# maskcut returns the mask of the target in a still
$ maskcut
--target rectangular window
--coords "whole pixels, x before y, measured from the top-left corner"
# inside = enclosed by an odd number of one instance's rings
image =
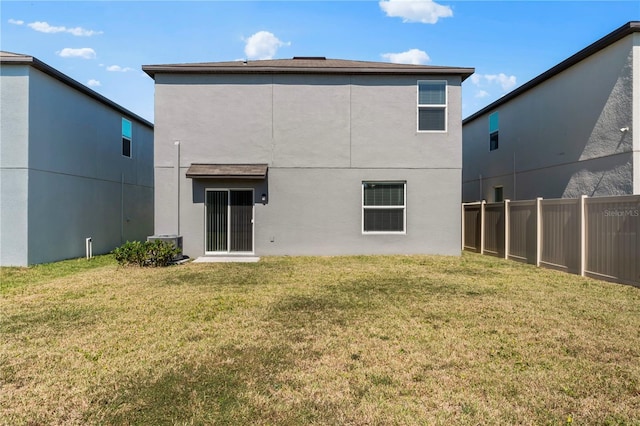
[[[405,233],[406,229],[406,182],[362,182],[362,213],[363,233]]]
[[[494,187],[494,202],[502,202],[504,201],[503,192],[503,187],[501,186],[497,187]]]
[[[132,123],[128,120],[122,118],[122,155],[126,157],[131,157],[132,139]]]
[[[126,157],[131,157],[131,141],[128,139],[123,137],[122,140],[122,155]]]
[[[489,117],[489,139],[490,145],[489,147],[491,151],[498,149],[499,145],[499,117],[498,112],[493,112]]]
[[[447,81],[418,81],[418,131],[446,131]]]

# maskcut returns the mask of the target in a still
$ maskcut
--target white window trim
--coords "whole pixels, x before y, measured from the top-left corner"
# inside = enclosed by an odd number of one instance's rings
[[[416,86],[416,101],[417,105],[416,110],[416,127],[418,133],[447,133],[448,129],[448,80],[418,80]],[[443,109],[445,118],[444,130],[419,130],[419,114],[420,108]],[[419,101],[420,87],[420,83],[445,83],[445,99],[444,104],[420,104]]]
[[[361,233],[364,235],[407,235],[407,224],[406,220],[407,216],[407,181],[387,181],[363,180],[361,183]],[[370,183],[381,184],[403,184],[403,195],[404,205],[400,206],[364,206],[364,190],[365,184],[372,184]],[[365,209],[403,209],[403,231],[365,231],[364,226],[364,217]]]

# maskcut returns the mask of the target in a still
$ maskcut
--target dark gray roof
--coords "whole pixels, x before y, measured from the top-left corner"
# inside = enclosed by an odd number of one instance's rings
[[[630,34],[640,31],[640,21],[630,21],[602,38],[583,49],[557,65],[510,92],[494,102],[485,107],[463,120],[463,125],[477,118],[494,109],[551,78],[583,60],[616,42]]]
[[[327,59],[323,57],[295,57],[291,59],[283,59],[248,61],[213,62],[157,65],[145,65],[141,69],[154,79],[156,73],[230,74],[354,74],[425,75],[429,74],[444,75],[449,74],[462,76],[462,81],[474,73],[474,68],[468,68],[441,66],[401,64],[333,59]]]
[[[223,179],[227,178],[240,179],[265,179],[268,168],[268,164],[216,164],[192,163],[186,173],[186,178],[208,178]]]
[[[154,125],[150,122],[127,109],[119,105],[52,67],[34,57],[29,55],[9,52],[4,51],[0,51],[0,64],[5,65],[24,65],[31,66],[96,100],[118,111],[122,114],[147,126],[153,129]]]

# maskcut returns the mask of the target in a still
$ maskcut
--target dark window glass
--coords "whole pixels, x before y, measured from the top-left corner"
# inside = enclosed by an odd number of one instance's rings
[[[364,206],[400,206],[404,205],[404,183],[364,183]]]
[[[430,82],[424,81],[419,83],[419,96],[418,103],[421,105],[446,105],[446,82],[442,81],[436,81]]]
[[[490,151],[492,151],[498,149],[499,145],[499,132],[497,131],[490,134]]]
[[[126,138],[122,138],[122,155],[126,157],[131,157],[131,142],[130,140]]]
[[[445,108],[440,108],[420,107],[418,112],[419,116],[418,130],[423,131],[445,131]]]
[[[364,232],[404,232],[404,209],[365,209],[364,214]]]

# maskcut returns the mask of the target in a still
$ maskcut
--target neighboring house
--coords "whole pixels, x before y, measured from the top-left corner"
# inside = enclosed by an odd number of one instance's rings
[[[640,130],[640,98],[640,22],[629,22],[591,45],[464,120],[463,125],[463,201],[493,201],[542,198],[576,198],[581,195],[598,196],[625,194],[640,194]]]
[[[106,253],[127,240],[144,239],[153,232],[153,125],[44,63],[31,56],[2,52],[0,56],[0,190],[0,265],[22,266],[84,256],[86,238],[92,238],[93,254]]]
[[[194,256],[230,254],[280,255],[311,255],[415,253],[460,254],[461,141],[461,82],[473,73],[473,69],[312,58],[143,66],[143,70],[155,80],[155,234],[181,234],[185,255]]]

